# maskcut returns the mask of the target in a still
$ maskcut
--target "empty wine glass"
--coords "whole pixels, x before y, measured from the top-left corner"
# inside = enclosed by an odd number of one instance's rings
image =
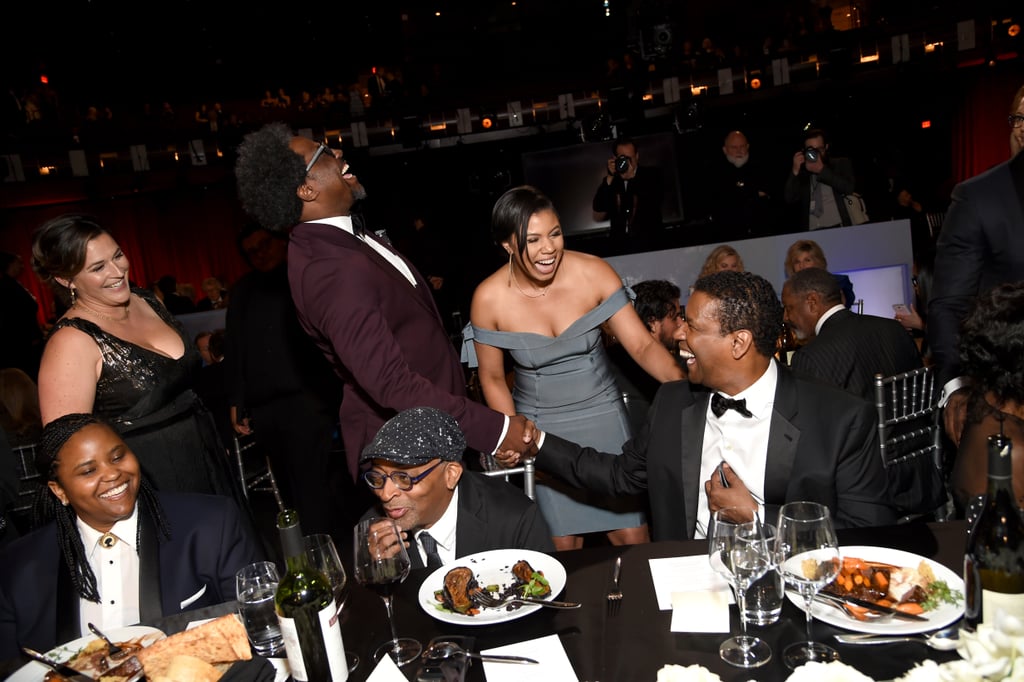
[[[813,599],[817,593],[834,579],[840,570],[841,558],[830,512],[826,505],[805,501],[783,504],[779,516],[776,551],[780,571],[785,579],[804,599],[805,604],[807,641],[792,644],[783,651],[783,661],[791,669],[810,661],[827,662],[840,659],[838,653],[830,647],[813,641],[811,628]]]
[[[341,614],[348,593],[347,584],[347,576],[332,538],[326,534],[312,534],[304,538],[306,551],[312,565],[325,575],[331,585],[335,601],[336,613]],[[359,656],[346,649],[345,654],[350,672],[355,670],[359,664]]]
[[[354,540],[354,571],[357,582],[376,591],[384,601],[392,634],[392,640],[383,644],[375,651],[374,660],[379,660],[384,654],[389,654],[398,666],[402,666],[416,659],[422,651],[422,644],[413,638],[398,638],[394,620],[392,600],[395,589],[408,575],[411,567],[410,560],[397,524],[391,518],[377,518],[363,519],[357,524]]]
[[[772,548],[767,547],[759,520],[744,522],[731,521],[728,517],[739,518],[749,515],[749,511],[735,508],[725,508],[714,512],[712,531],[709,537],[709,560],[712,567],[730,582],[736,596],[741,625],[741,634],[728,639],[720,645],[719,652],[722,659],[732,665],[744,668],[758,667],[768,662],[772,655],[770,647],[763,640],[747,634],[746,599],[747,588],[767,572],[772,566]]]

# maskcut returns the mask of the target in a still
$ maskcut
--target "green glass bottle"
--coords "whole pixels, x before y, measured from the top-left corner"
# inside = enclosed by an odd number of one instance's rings
[[[348,679],[348,667],[344,651],[339,617],[329,580],[309,563],[297,511],[284,510],[279,513],[277,522],[287,571],[280,581],[275,596],[275,605],[283,636],[292,679],[305,682],[343,682]]]
[[[1024,521],[1014,495],[1012,475],[1012,441],[998,433],[988,438],[988,476],[987,491],[982,508],[975,521],[967,544],[964,561],[965,605],[964,623],[966,628],[973,631],[983,622],[994,625],[995,610],[1000,609],[1019,618],[1024,617]]]

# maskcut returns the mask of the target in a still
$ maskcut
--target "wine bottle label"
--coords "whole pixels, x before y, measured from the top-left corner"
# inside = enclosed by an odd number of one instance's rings
[[[996,592],[991,590],[982,590],[982,622],[994,626],[996,622],[996,612],[1000,610],[1019,619],[1024,619],[1024,594],[1016,594]]]
[[[318,612],[324,648],[333,682],[345,682],[348,678],[348,665],[345,657],[339,615],[333,599],[328,606]],[[295,619],[279,616],[280,626],[292,679],[301,682],[320,682],[310,679],[300,643],[299,635]]]

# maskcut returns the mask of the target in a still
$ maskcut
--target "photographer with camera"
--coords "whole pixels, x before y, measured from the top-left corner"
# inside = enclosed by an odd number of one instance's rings
[[[855,178],[852,163],[846,158],[831,158],[828,153],[829,148],[824,130],[810,128],[804,135],[803,148],[794,154],[791,174],[787,177],[784,189],[785,204],[798,206],[797,217],[799,229],[808,230],[853,225],[843,197],[855,191]]]
[[[662,207],[664,188],[660,169],[646,166],[641,173],[639,166],[639,153],[635,143],[627,138],[621,138],[612,145],[613,156],[608,159],[606,168],[607,174],[598,187],[592,203],[594,221],[610,220],[610,239],[611,255],[650,250],[662,226]]]

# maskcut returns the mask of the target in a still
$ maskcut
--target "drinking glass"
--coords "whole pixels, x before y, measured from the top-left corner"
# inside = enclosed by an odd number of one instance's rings
[[[264,657],[277,657],[283,655],[285,650],[283,639],[275,609],[274,599],[280,578],[274,562],[262,561],[247,565],[236,573],[236,594],[239,612],[252,647],[257,654]]]
[[[388,653],[398,666],[402,666],[416,659],[422,651],[422,644],[413,638],[398,638],[394,619],[392,602],[394,592],[399,584],[408,576],[411,565],[399,528],[392,519],[376,517],[362,520],[357,524],[354,540],[354,571],[357,582],[376,591],[384,601],[393,639],[379,646],[374,655],[375,662]]]
[[[327,534],[314,534],[304,537],[306,551],[311,564],[326,576],[331,585],[336,607],[336,613],[340,616],[348,593],[347,586],[347,576],[332,538]],[[346,649],[345,654],[351,673],[359,666],[359,656]]]
[[[807,641],[792,644],[783,651],[783,661],[791,670],[809,661],[827,662],[840,659],[838,653],[830,647],[813,641],[811,627],[813,598],[820,590],[834,579],[840,570],[841,558],[830,512],[826,505],[805,501],[786,503],[781,509],[778,523],[776,552],[779,569],[787,583],[793,587],[804,599],[805,604]]]
[[[772,658],[771,648],[763,640],[747,634],[746,593],[748,587],[767,572],[772,566],[772,550],[766,543],[760,521],[755,517],[754,521],[742,522],[730,521],[727,517],[741,517],[749,511],[732,508],[725,508],[714,512],[712,531],[709,537],[709,560],[712,568],[729,581],[735,593],[741,625],[741,634],[728,639],[720,645],[719,652],[721,658],[731,665],[743,668],[754,668],[765,664]]]

